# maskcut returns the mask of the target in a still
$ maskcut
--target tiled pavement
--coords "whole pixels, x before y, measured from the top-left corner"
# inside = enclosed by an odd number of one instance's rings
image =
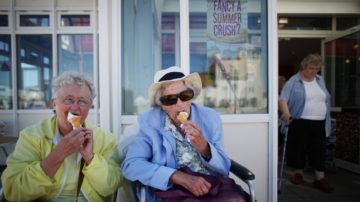
[[[335,175],[331,170],[325,170],[325,178],[328,182],[334,189],[334,193],[327,193],[317,189],[313,186],[314,176],[314,169],[310,168],[304,171],[303,182],[298,185],[291,184],[291,179],[295,173],[293,169],[288,167],[284,164],[284,169],[281,189],[281,193],[278,197],[278,202],[317,202],[321,201],[328,202],[360,202],[360,175],[340,168],[339,167]],[[279,171],[281,167],[279,163]]]

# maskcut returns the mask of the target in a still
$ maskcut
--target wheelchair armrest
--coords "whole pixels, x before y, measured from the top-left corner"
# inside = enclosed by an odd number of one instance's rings
[[[255,175],[249,170],[245,167],[241,165],[233,160],[231,160],[231,164],[230,171],[231,172],[236,176],[243,180],[253,180],[255,179]]]
[[[137,180],[138,181],[133,181],[134,186],[137,187],[142,187],[146,185],[144,185],[139,181]]]

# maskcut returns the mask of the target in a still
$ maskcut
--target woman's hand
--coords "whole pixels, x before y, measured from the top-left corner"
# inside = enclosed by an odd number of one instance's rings
[[[183,125],[181,129],[185,134],[189,134],[187,136],[190,140],[191,142],[197,149],[202,156],[205,157],[209,156],[211,153],[210,147],[209,147],[208,143],[204,137],[200,128],[196,123],[190,120],[185,122],[181,125]]]
[[[197,197],[200,196],[206,195],[209,191],[211,187],[211,184],[201,177],[193,176],[190,175],[180,171],[176,171],[170,176],[169,183],[172,184],[178,184],[182,186],[188,190]]]
[[[290,123],[291,114],[288,112],[287,113],[283,113],[283,115],[282,119],[288,123]]]
[[[84,139],[85,137],[85,140],[82,147],[79,148],[79,151],[87,164],[90,165],[91,162],[95,154],[94,155],[93,148],[93,143],[94,143],[92,130],[85,128],[87,130],[83,131],[85,132]]]
[[[74,130],[73,130],[62,138],[62,139],[57,145],[53,151],[40,163],[40,165],[43,170],[48,177],[52,179],[59,168],[67,156],[71,155],[72,154],[78,150],[83,144],[85,140],[85,136],[88,129],[84,128],[79,128]]]
[[[283,114],[283,115],[282,119],[288,123],[290,123],[291,114],[290,114],[287,102],[284,100],[280,100],[279,103],[281,111]]]

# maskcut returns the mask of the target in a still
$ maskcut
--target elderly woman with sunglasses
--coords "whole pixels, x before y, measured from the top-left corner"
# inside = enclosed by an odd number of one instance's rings
[[[197,72],[186,76],[179,67],[171,67],[157,72],[154,78],[154,83],[149,90],[149,96],[151,109],[139,116],[138,121],[140,126],[140,130],[138,135],[130,145],[124,162],[122,165],[122,170],[125,177],[132,181],[138,180],[147,186],[147,192],[146,201],[162,201],[154,195],[154,189],[166,190],[170,188],[175,184],[181,185],[197,196],[201,196],[207,194],[211,186],[209,182],[200,177],[192,176],[176,170],[181,167],[187,166],[193,171],[211,175],[221,174],[227,177],[230,167],[230,160],[225,152],[223,138],[222,122],[218,112],[191,102],[192,97],[199,95],[202,87],[201,80]],[[189,116],[188,120],[182,123],[176,117],[182,112],[186,112]]]
[[[121,171],[116,148],[116,139],[110,132],[85,122],[93,101],[96,95],[94,86],[88,75],[72,71],[65,72],[58,77],[53,79],[52,86],[53,97],[52,102],[56,115],[50,118],[46,118],[36,125],[30,126],[21,131],[15,150],[7,159],[7,167],[2,176],[2,180],[5,198],[10,201],[75,201],[78,193],[78,201],[111,201],[115,192],[125,181]],[[69,112],[74,115],[81,116],[80,122],[82,127],[75,129],[68,119]],[[84,176],[81,184],[78,180],[78,176]],[[81,190],[77,191],[78,185]]]

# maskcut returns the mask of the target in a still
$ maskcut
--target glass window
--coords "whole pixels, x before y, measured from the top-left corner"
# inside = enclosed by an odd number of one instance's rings
[[[192,29],[206,29],[206,15],[204,15],[200,13],[201,14],[191,14],[189,18],[189,28]]]
[[[162,15],[162,22],[161,24],[162,30],[174,30],[175,28],[175,16],[168,16],[164,15],[163,17]]]
[[[359,22],[358,24],[358,17],[338,17],[336,20],[336,30],[345,30],[351,28],[360,24]]]
[[[18,58],[17,67],[18,99],[18,109],[43,109],[52,108],[51,99],[52,94],[51,93],[52,69],[52,35],[17,35],[17,54],[24,56]],[[47,62],[43,59],[47,58]]]
[[[13,98],[12,91],[12,77],[11,70],[12,72],[11,63],[11,36],[9,35],[0,35],[0,110],[3,109],[12,109],[12,96]]]
[[[360,76],[360,32],[358,32],[335,40],[327,43],[325,45],[325,81],[328,90],[331,95],[331,107],[346,107],[355,109],[360,107],[360,84],[359,80]]]
[[[71,26],[90,26],[90,15],[61,15],[61,23],[60,23],[62,27]]]
[[[8,27],[9,24],[8,19],[8,15],[0,15],[0,27]]]
[[[180,54],[179,49],[175,44],[178,44],[180,27],[178,22],[179,12],[175,10],[179,8],[179,0],[149,1],[123,0],[122,3],[122,78],[122,115],[137,115],[149,109],[148,91],[150,86],[153,82],[154,74],[161,69],[180,64],[177,63]]]
[[[174,66],[175,64],[175,34],[162,34],[162,44],[161,42],[162,50],[162,69],[165,69],[171,66]]]
[[[248,29],[251,30],[260,30],[261,28],[261,17],[260,13],[248,13]]]
[[[94,55],[93,50],[93,35],[89,34],[84,34],[82,35],[58,35],[58,60],[59,74],[60,74],[66,71],[74,70],[88,74],[94,81],[94,77],[93,68],[94,68],[93,59]]]
[[[268,109],[267,100],[268,87],[267,83],[267,54],[266,1],[262,0],[259,4],[254,4],[250,7],[250,0],[235,1],[189,0],[189,8],[198,8],[206,11],[201,15],[206,16],[200,20],[206,21],[206,26],[199,28],[204,32],[190,32],[190,72],[198,72],[202,80],[203,88],[200,95],[192,100],[194,102],[212,108],[222,114],[259,113],[267,113]],[[199,21],[198,18],[193,18],[190,13],[189,21],[190,26]],[[254,33],[248,30],[260,30]]]
[[[44,27],[48,27],[50,26],[49,19],[49,15],[20,15],[20,26],[25,27],[29,26]]]
[[[330,17],[322,17],[324,18],[316,17],[278,17],[278,29],[281,30],[332,30],[332,18]]]

